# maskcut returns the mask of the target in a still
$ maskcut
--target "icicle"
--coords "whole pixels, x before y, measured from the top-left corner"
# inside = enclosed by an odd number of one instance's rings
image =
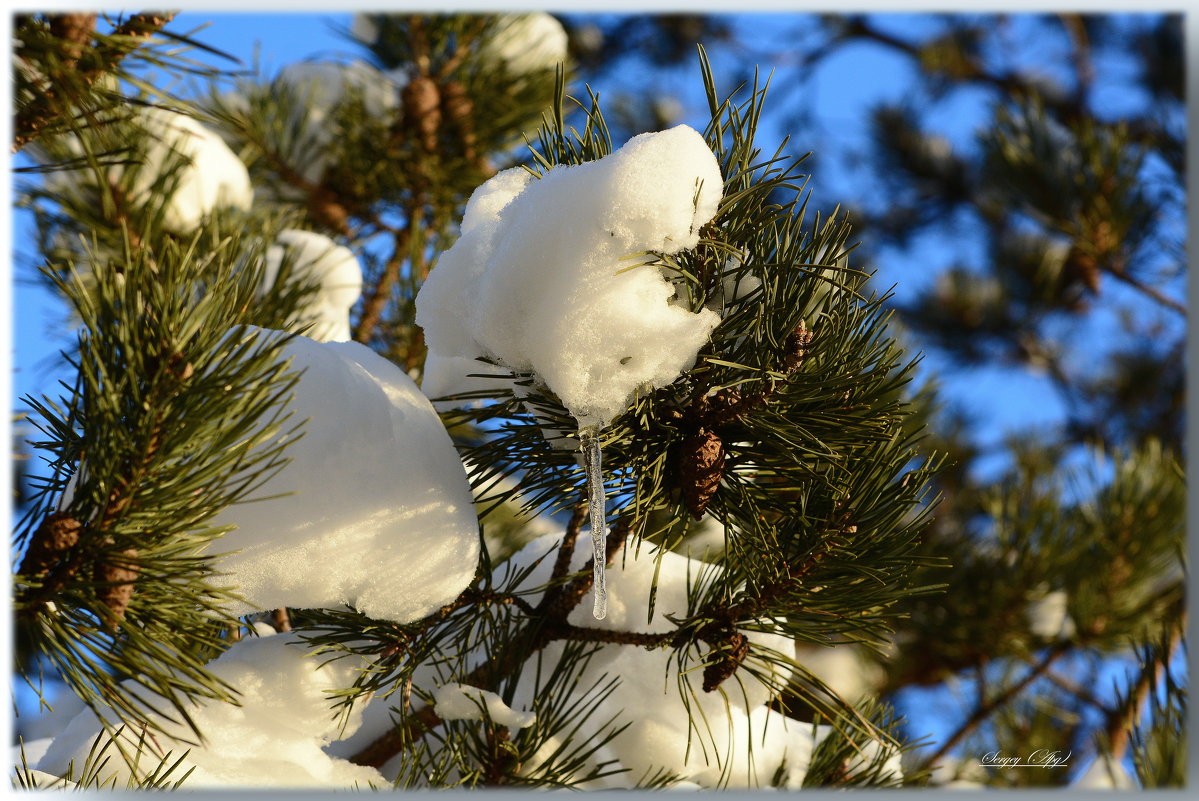
[[[587,478],[591,536],[593,547],[593,614],[596,619],[604,619],[606,615],[606,586],[605,577],[606,557],[605,492],[602,479],[599,428],[594,425],[580,430],[579,434],[584,460],[584,467]]]

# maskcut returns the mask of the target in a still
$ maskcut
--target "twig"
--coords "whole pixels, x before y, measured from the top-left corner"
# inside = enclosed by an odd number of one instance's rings
[[[292,626],[290,622],[290,618],[286,608],[281,607],[272,611],[271,616],[272,625],[278,633],[285,633],[292,630]]]
[[[1174,652],[1181,640],[1185,627],[1185,614],[1171,633],[1168,646],[1163,659],[1151,665],[1146,665],[1141,672],[1125,704],[1109,712],[1105,728],[1111,757],[1114,762],[1121,761],[1129,745],[1132,731],[1140,719],[1151,690],[1159,682]]]
[[[1105,272],[1113,277],[1138,291],[1160,304],[1185,317],[1188,313],[1186,307],[1179,302],[1167,296],[1154,287],[1148,285],[1129,275],[1123,270],[1106,269]]]
[[[1095,696],[1091,691],[1084,686],[1050,670],[1046,675],[1046,679],[1065,692],[1109,715],[1112,710]]]
[[[394,234],[394,248],[392,256],[385,265],[383,272],[372,291],[371,295],[364,301],[363,310],[354,338],[357,342],[368,343],[382,316],[383,311],[390,297],[392,288],[398,281],[404,258],[403,254],[407,250],[411,227],[411,221],[407,226]]]
[[[515,596],[504,596],[529,615],[529,623],[515,635],[504,651],[475,669],[462,679],[463,684],[493,690],[503,677],[520,669],[531,656],[554,640],[571,640],[593,642],[609,642],[653,647],[664,643],[674,634],[652,635],[577,627],[567,623],[565,619],[591,588],[592,571],[590,561],[577,578],[554,591],[551,587],[535,609]],[[410,715],[398,726],[382,735],[349,759],[356,764],[378,767],[408,746],[421,731],[433,729],[442,722],[431,706],[425,706]],[[612,528],[607,543],[607,556],[610,562],[621,548],[631,528],[631,521],[623,519]],[[471,602],[473,591],[467,590],[456,600],[425,620],[443,617],[451,611]],[[577,535],[581,520],[575,526]]]
[[[1077,101],[1080,105],[1086,103],[1094,80],[1095,74],[1091,54],[1091,47],[1083,16],[1077,13],[1058,13],[1057,16],[1071,42],[1072,48],[1071,58],[1073,62],[1078,81],[1077,92]]]
[[[921,771],[929,770],[981,723],[1002,706],[1010,702],[1025,689],[1049,670],[1055,662],[1068,652],[1072,643],[1061,643],[1050,650],[1042,660],[1030,670],[1026,676],[990,699],[979,704],[972,715],[919,767]]]

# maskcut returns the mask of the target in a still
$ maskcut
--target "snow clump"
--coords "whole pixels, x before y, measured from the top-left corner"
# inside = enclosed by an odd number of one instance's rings
[[[381,117],[398,108],[400,84],[397,73],[384,73],[364,61],[356,60],[346,64],[316,61],[291,63],[280,71],[277,80],[295,90],[307,105],[307,119],[314,128],[325,120],[352,92],[360,93],[365,112],[372,117]],[[330,139],[333,131],[326,131]]]
[[[817,740],[811,726],[788,719],[766,706],[774,690],[742,669],[715,692],[703,692],[699,654],[690,654],[682,675],[672,649],[650,649],[610,643],[599,648],[575,683],[581,694],[617,675],[621,684],[593,710],[578,736],[588,738],[601,736],[604,723],[619,715],[618,725],[630,724],[606,745],[606,756],[631,771],[622,777],[631,781],[664,767],[705,787],[718,787],[723,780],[733,787],[766,787],[782,764],[792,773],[787,786],[799,786]],[[637,554],[630,539],[622,566],[620,557],[607,573],[610,593],[607,617],[596,621],[585,604],[575,607],[567,621],[579,627],[662,634],[675,629],[666,616],[687,617],[688,588],[721,569],[669,551],[661,554],[654,619],[647,624],[644,614],[655,575],[655,554],[646,546]],[[519,568],[548,553],[525,582],[533,587],[547,580],[560,537],[550,535],[534,541],[511,561]],[[744,632],[754,648],[788,652],[792,641],[778,633]],[[785,685],[790,674],[783,668],[762,663],[752,656],[746,661],[765,674],[775,671],[772,684]],[[523,681],[513,700],[518,705],[532,706],[533,682]],[[580,540],[572,561],[572,569],[581,569],[590,552],[590,543]],[[543,650],[550,665],[564,652],[560,643],[552,643]],[[690,720],[702,720],[699,733],[690,729]],[[686,705],[680,695],[680,681],[689,698]],[[530,666],[523,675],[531,677],[538,672]]]
[[[1072,637],[1077,629],[1068,612],[1068,595],[1064,590],[1046,591],[1041,587],[1037,597],[1030,601],[1025,610],[1026,621],[1032,634],[1041,639],[1054,640]]]
[[[183,756],[182,762],[168,777],[175,781],[192,769],[184,788],[316,787],[345,788],[389,785],[376,770],[327,755],[321,747],[357,729],[362,713],[353,711],[345,722],[333,711],[330,691],[351,685],[356,667],[347,658],[327,663],[307,655],[303,640],[291,634],[244,638],[207,666],[214,675],[239,691],[240,706],[213,700],[189,704],[188,712],[205,739],[200,746],[186,726],[152,712],[151,717],[164,731],[151,736],[136,768],[127,764],[117,749],[133,755],[142,747],[140,729],[124,728],[114,710],[102,709],[105,726],[91,709],[81,712],[65,727],[36,766],[38,770],[56,776],[64,776],[73,761],[73,775],[78,776],[97,738],[110,743],[98,775],[102,783],[113,781],[123,788],[130,777],[142,778],[151,773],[165,757],[168,766]],[[129,680],[123,685],[150,704],[166,709],[164,701]],[[261,624],[258,631],[265,636],[271,629]]]
[[[290,268],[289,282],[314,282],[318,289],[309,299],[306,308],[296,312],[295,322],[312,325],[305,333],[309,338],[324,342],[351,340],[349,312],[361,293],[362,283],[361,266],[351,251],[320,234],[288,228],[278,234],[275,242],[266,250],[261,289],[264,293],[278,280],[280,269],[286,263]]]
[[[540,70],[551,69],[567,58],[568,37],[560,22],[549,14],[542,12],[505,15],[499,19],[496,33],[485,42],[480,50],[480,56],[485,62],[502,63],[510,75],[517,76]]]
[[[265,94],[287,98],[279,115],[261,121],[265,136],[273,139],[277,130],[289,132],[284,141],[267,141],[268,149],[279,155],[305,182],[319,184],[336,151],[335,142],[338,134],[333,118],[338,108],[351,96],[360,97],[365,115],[375,119],[389,119],[400,110],[400,89],[409,80],[402,70],[383,72],[364,61],[357,60],[346,64],[322,61],[298,62],[285,66],[270,83],[264,85],[248,82],[225,94],[219,104],[232,111],[248,115],[255,112],[248,98]],[[285,199],[300,200],[307,196],[293,187],[281,189],[267,188]],[[267,109],[274,109],[274,103],[267,103]]]
[[[166,170],[183,160],[170,182],[174,189],[165,200],[163,223],[165,230],[184,237],[196,230],[206,216],[219,207],[233,207],[248,211],[253,199],[253,190],[246,167],[217,134],[190,116],[156,107],[141,107],[133,121],[146,132],[138,141],[139,151],[130,156],[131,164],[114,164],[106,167],[109,183],[119,184],[132,202],[138,204],[161,202],[162,193],[152,191]],[[48,174],[46,181],[48,191],[58,193],[74,193],[94,183],[95,177],[90,170],[67,170]],[[70,146],[82,156],[83,150],[77,141]],[[128,182],[124,181],[126,169],[130,171]]]
[[[253,494],[263,501],[235,504],[214,518],[214,525],[237,525],[212,546],[221,551],[237,551],[220,556],[214,565],[248,602],[231,605],[233,614],[280,607],[326,608],[349,604],[370,617],[405,623],[421,618],[454,599],[473,579],[479,550],[477,521],[465,470],[433,407],[401,369],[359,343],[322,343],[296,336],[282,349],[293,370],[304,369],[287,409],[293,415],[287,426],[307,420],[301,434],[284,452],[291,461]],[[245,338],[279,335],[247,327]]]
[[[720,317],[708,308],[694,313],[676,302],[672,285],[660,268],[637,262],[637,254],[652,251],[674,254],[697,246],[700,227],[715,217],[723,189],[719,164],[701,135],[690,127],[681,126],[632,138],[623,148],[595,162],[549,169],[539,180],[520,168],[500,172],[476,190],[465,209],[460,238],[442,257],[417,296],[417,322],[424,328],[430,353],[424,388],[430,396],[481,386],[464,379],[466,372],[488,372],[480,358],[489,358],[516,372],[533,372],[583,426],[604,425],[623,411],[639,389],[666,386],[691,366]]]
[[[844,700],[852,704],[877,695],[885,680],[885,672],[882,666],[873,661],[864,647],[852,644],[843,644],[828,646],[797,642],[795,648],[796,661],[809,671],[812,675]]]
[[[1093,761],[1088,768],[1069,785],[1070,789],[1077,790],[1113,790],[1128,791],[1141,789],[1136,781],[1128,772],[1121,763],[1106,756],[1100,756]]]
[[[377,23],[375,21],[375,14],[360,12],[353,15],[349,34],[356,40],[367,45],[374,45],[378,40],[379,32]]]
[[[512,729],[521,729],[532,725],[536,719],[535,713],[513,711],[496,693],[457,683],[448,683],[435,689],[433,694],[435,703],[434,710],[438,716],[444,720],[480,720],[484,719],[483,708],[494,724]]]

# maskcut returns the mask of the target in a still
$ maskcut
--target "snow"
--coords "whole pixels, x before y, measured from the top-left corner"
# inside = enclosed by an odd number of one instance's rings
[[[842,699],[852,704],[877,695],[885,680],[885,671],[881,666],[872,661],[863,647],[850,644],[830,646],[796,643],[795,650],[796,660]]]
[[[543,12],[504,15],[499,18],[497,32],[482,45],[479,56],[486,62],[502,63],[510,75],[517,76],[540,70],[552,69],[567,58],[568,37],[561,24],[552,16]]]
[[[1109,757],[1101,756],[1093,761],[1089,767],[1069,786],[1072,790],[1136,790],[1140,789],[1139,785],[1122,765]]]
[[[1031,633],[1040,638],[1050,640],[1072,637],[1075,632],[1075,624],[1068,612],[1068,595],[1063,589],[1047,592],[1041,589],[1040,595],[1029,602],[1025,610],[1025,617]]]
[[[291,424],[308,419],[302,436],[285,450],[291,461],[252,496],[271,499],[233,505],[217,516],[213,524],[238,526],[214,544],[214,550],[238,552],[219,557],[215,566],[248,602],[231,606],[234,614],[279,607],[324,608],[350,604],[371,617],[409,623],[453,600],[473,579],[479,551],[477,521],[465,471],[434,409],[402,370],[359,343],[320,343],[298,336],[282,349],[294,369],[305,369],[288,408],[294,414]],[[249,327],[245,338],[275,334]]]
[[[712,309],[693,312],[675,302],[674,289],[661,269],[641,263],[637,254],[652,251],[673,254],[697,246],[700,227],[714,217],[723,193],[719,164],[699,133],[685,125],[632,138],[623,148],[598,161],[552,169],[536,180],[519,168],[501,172],[477,189],[466,208],[459,240],[444,254],[417,296],[417,323],[424,328],[431,358],[426,367],[426,391],[435,396],[440,388],[466,386],[460,368],[470,360],[486,357],[521,373],[534,373],[583,426],[606,424],[625,409],[637,391],[668,385],[690,366],[720,318]]]
[[[108,179],[114,183],[122,180],[126,169],[134,171],[125,189],[127,196],[135,200],[161,195],[151,191],[172,158],[182,157],[186,162],[175,174],[174,190],[165,202],[162,224],[167,231],[183,236],[191,234],[214,209],[226,206],[248,210],[253,199],[253,190],[246,167],[217,134],[192,117],[156,107],[141,107],[135,120],[147,132],[140,151],[136,155],[139,165],[115,164],[107,167]],[[60,193],[76,191],[96,180],[91,171],[70,170],[48,174],[46,179],[48,191]]]
[[[53,737],[48,736],[36,739],[23,738],[19,744],[12,746],[10,757],[13,765],[19,767],[22,763],[22,754],[27,765],[36,765],[50,747]]]
[[[287,158],[290,167],[310,184],[319,184],[335,150],[333,146],[338,133],[331,119],[340,105],[352,94],[360,97],[366,115],[373,118],[389,118],[400,109],[400,90],[407,81],[407,75],[399,70],[383,72],[364,61],[356,60],[347,64],[325,61],[296,62],[283,68],[271,84],[262,87],[247,83],[223,96],[223,105],[247,113],[251,110],[246,96],[264,92],[289,95],[291,102],[286,116],[268,120],[264,130],[272,139],[276,129],[288,132],[286,149],[280,141],[267,141],[267,146]],[[303,195],[290,188],[281,194],[286,198],[302,199]]]
[[[535,713],[514,711],[495,693],[466,685],[455,683],[448,683],[435,689],[433,694],[435,702],[434,712],[444,720],[480,720],[484,719],[483,708],[495,724],[513,729],[521,729],[532,725],[536,719]]]
[[[815,748],[831,733],[831,727],[800,723],[768,708],[773,691],[743,670],[714,693],[703,693],[698,674],[699,654],[689,654],[681,672],[670,648],[648,650],[636,646],[602,645],[573,685],[576,703],[596,684],[617,676],[621,682],[610,697],[595,705],[575,736],[577,742],[604,735],[607,722],[615,716],[627,727],[577,770],[585,773],[589,765],[610,761],[625,772],[589,783],[587,789],[630,788],[642,777],[663,767],[679,776],[675,788],[766,787],[777,778],[785,788],[798,789],[804,780]],[[674,553],[662,553],[655,617],[647,624],[645,610],[654,573],[655,555],[646,544],[640,554],[629,553],[609,568],[613,599],[606,619],[594,621],[586,604],[580,604],[567,619],[573,625],[602,629],[668,633],[674,628],[666,616],[687,614],[688,585],[705,580],[721,569]],[[521,671],[510,707],[492,692],[454,682],[441,675],[444,666],[428,663],[417,666],[413,679],[414,689],[432,693],[435,712],[444,719],[480,720],[482,704],[496,723],[515,729],[532,726],[540,696],[533,680],[537,672],[531,662]],[[348,758],[391,726],[390,707],[400,703],[398,696],[373,699],[362,712],[362,726],[324,747],[331,758]],[[552,533],[535,541],[511,559],[514,568],[524,568],[546,555],[523,584],[528,589],[546,582],[561,535]],[[540,776],[562,738],[552,738],[519,769],[522,776]],[[902,776],[899,753],[876,743],[867,743],[862,752],[863,761],[885,756],[887,773]],[[748,633],[754,645],[785,652],[792,642],[779,634]],[[552,643],[542,651],[544,673],[563,655],[562,643]],[[590,554],[589,543],[581,539],[573,555],[571,569],[580,570]],[[405,766],[402,754],[389,761],[380,771],[389,780]],[[790,672],[782,667],[774,680],[786,683]],[[679,696],[680,681],[688,695],[687,705]],[[524,597],[534,605],[540,600],[534,592]],[[429,746],[436,747],[437,735],[430,735]]]
[[[278,80],[294,89],[308,104],[307,118],[315,130],[351,92],[360,92],[365,112],[372,117],[382,117],[399,107],[399,85],[394,74],[381,72],[365,61],[356,60],[346,64],[316,61],[292,63],[283,68],[278,75]],[[333,131],[327,131],[328,138],[333,137]]]
[[[275,243],[267,249],[262,284],[263,293],[276,282],[281,267],[286,263],[290,266],[290,281],[295,282],[313,282],[319,287],[309,299],[307,307],[295,313],[295,321],[302,325],[312,324],[305,334],[310,338],[323,342],[351,340],[349,312],[361,293],[362,285],[361,266],[351,251],[320,234],[294,229],[280,231]]]
[[[363,12],[353,14],[350,30],[350,34],[354,39],[367,45],[372,45],[377,42],[379,33],[377,25],[373,18],[375,15]]]
[[[802,778],[813,743],[805,727],[765,707],[773,691],[743,668],[713,693],[703,693],[699,653],[690,653],[681,676],[673,650],[610,644],[599,648],[577,681],[578,693],[584,693],[604,677],[619,676],[622,684],[593,710],[580,736],[599,736],[601,724],[616,715],[629,726],[606,745],[613,758],[630,771],[619,778],[630,783],[645,773],[665,767],[680,774],[680,778],[712,788],[721,782],[723,772],[730,786],[766,786],[786,758]],[[606,618],[596,621],[585,603],[577,606],[567,619],[570,624],[589,628],[656,633],[674,630],[666,615],[685,616],[689,586],[721,569],[674,553],[662,552],[654,619],[646,622],[646,611],[655,570],[655,554],[644,544],[639,555],[631,552],[608,568],[609,598]],[[532,543],[512,560],[516,565],[529,564],[539,556],[556,550],[560,538],[548,535]],[[781,635],[746,632],[753,646],[788,652],[792,642]],[[530,587],[547,580],[553,555],[538,564],[526,582]],[[573,557],[572,569],[581,569],[590,554],[590,543],[580,538]],[[514,703],[531,707],[535,690],[527,680],[518,687]],[[562,646],[553,642],[543,651],[550,664],[561,656]],[[785,684],[790,672],[780,668],[773,681]],[[767,672],[768,667],[750,658],[746,663]],[[680,680],[689,696],[685,704],[679,693]],[[692,717],[700,730],[688,730]],[[535,672],[530,665],[523,675],[531,677]]]
[[[136,774],[145,776],[169,752],[171,762],[188,752],[181,767],[171,774],[176,779],[194,767],[185,788],[316,787],[343,788],[387,785],[378,772],[323,753],[321,746],[357,728],[361,713],[351,713],[343,723],[334,711],[328,691],[349,686],[359,665],[345,659],[325,664],[307,653],[302,641],[292,634],[245,638],[207,666],[212,673],[240,691],[240,705],[211,701],[191,705],[189,712],[205,738],[202,746],[194,744],[192,735],[184,726],[156,715],[165,732],[153,735],[151,754],[143,755]],[[54,742],[36,768],[61,777],[73,760],[77,776],[97,736],[132,750],[137,747],[138,734],[114,729],[102,734],[101,720],[90,709],[76,716]],[[116,780],[119,789],[134,772],[111,746],[105,754],[112,756],[100,770],[101,781]],[[129,680],[124,685],[148,700],[155,700]],[[120,724],[112,710],[104,710],[104,718],[114,727]]]
[[[67,722],[81,711],[85,706],[82,700],[64,684],[60,682],[48,682],[41,688],[50,706],[40,706],[37,712],[20,714],[14,721],[14,733],[20,735],[26,743],[27,753],[33,742],[41,741],[56,734]],[[64,495],[73,491],[69,483]]]
[[[688,555],[705,562],[717,562],[723,557],[726,547],[726,534],[725,527],[715,518],[706,513],[699,521],[689,524],[684,542],[680,549]]]
[[[26,786],[30,789],[49,790],[72,790],[77,787],[77,783],[37,770],[31,769],[25,774],[25,778],[28,783]],[[19,789],[17,784],[14,780],[14,790]]]

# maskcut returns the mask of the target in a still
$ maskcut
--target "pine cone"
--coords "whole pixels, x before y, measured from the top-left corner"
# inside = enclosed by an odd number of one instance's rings
[[[792,373],[800,367],[806,358],[807,352],[814,336],[812,332],[807,329],[805,323],[801,320],[797,328],[788,336],[783,357],[780,364],[781,372]]]
[[[731,632],[723,643],[714,648],[709,658],[718,654],[722,654],[721,658],[708,664],[703,673],[703,690],[708,693],[716,690],[722,683],[733,675],[748,655],[749,649],[749,642],[746,636],[738,632]]]
[[[98,15],[94,13],[52,14],[49,19],[51,33],[63,41],[61,68],[62,72],[68,72],[75,68],[84,48],[90,41],[95,28]]]
[[[463,157],[469,161],[473,161],[476,155],[475,146],[475,138],[472,123],[473,104],[468,94],[462,84],[456,81],[451,81],[444,86],[441,91],[441,108],[445,118],[459,131],[463,146]]]
[[[428,76],[417,76],[404,87],[401,94],[404,112],[403,118],[414,133],[425,151],[432,154],[437,148],[437,138],[441,123],[440,92],[436,83]]]
[[[697,520],[703,516],[723,477],[726,458],[726,452],[721,438],[716,432],[705,428],[687,437],[682,443],[680,453],[680,470],[684,502],[689,513]]]
[[[104,622],[104,627],[110,631],[115,631],[117,625],[122,621],[134,591],[134,584],[139,574],[139,568],[124,562],[117,563],[105,561],[101,561],[96,564],[93,577],[97,585],[96,590],[97,599],[106,606],[112,613],[108,620]],[[120,556],[130,558],[136,558],[139,552],[135,547],[121,551]]]
[[[312,219],[319,224],[346,236],[350,235],[350,230],[348,222],[349,212],[338,200],[335,194],[325,186],[321,186],[309,196],[308,211]]]
[[[32,539],[17,573],[29,576],[45,574],[57,561],[60,555],[72,548],[78,543],[82,526],[77,520],[65,512],[58,512],[46,518],[39,526]]]

